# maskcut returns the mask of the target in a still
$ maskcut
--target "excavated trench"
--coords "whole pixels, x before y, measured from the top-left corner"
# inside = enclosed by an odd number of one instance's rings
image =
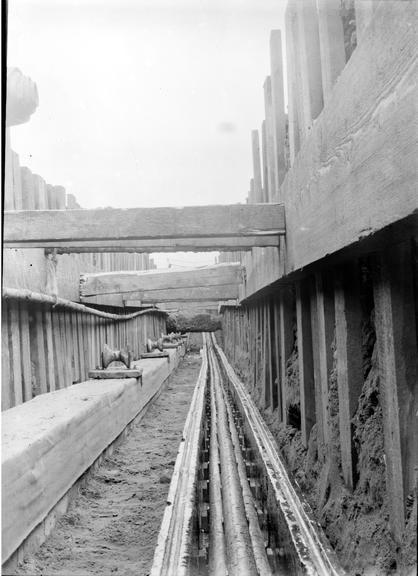
[[[183,434],[183,444],[178,456],[154,560],[151,576],[175,575],[192,576],[227,575],[254,576],[310,574],[335,575],[344,573],[322,531],[313,519],[309,507],[290,481],[279,456],[273,438],[256,407],[213,337],[205,336],[202,368],[190,411],[193,415],[186,424]]]

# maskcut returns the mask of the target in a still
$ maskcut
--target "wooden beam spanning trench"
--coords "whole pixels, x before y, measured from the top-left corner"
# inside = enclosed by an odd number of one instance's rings
[[[127,294],[129,300],[139,300],[144,304],[170,302],[198,302],[236,300],[239,298],[239,288],[237,282],[232,284],[223,284],[219,286],[205,286],[181,288],[176,288],[157,290],[145,290]]]
[[[167,269],[141,272],[115,272],[88,274],[80,275],[80,297],[94,296],[106,294],[124,294],[155,291],[188,290],[207,287],[227,288],[235,285],[237,291],[239,284],[242,280],[242,274],[243,268],[238,264],[218,264],[218,265],[196,268],[190,268],[179,271]]]
[[[262,205],[233,204],[235,205],[193,206],[186,207],[76,210],[60,211],[14,211],[6,212],[4,218],[4,247],[9,248],[59,248],[64,251],[79,251],[91,249],[105,251],[110,248],[121,252],[126,242],[128,248],[140,251],[186,250],[233,249],[239,250],[256,246],[277,245],[277,235],[285,233],[284,208],[278,204]]]

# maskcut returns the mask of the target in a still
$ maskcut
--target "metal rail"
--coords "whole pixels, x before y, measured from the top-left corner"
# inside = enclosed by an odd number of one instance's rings
[[[266,576],[303,573],[308,575],[335,576],[344,574],[320,530],[313,521],[293,488],[281,462],[274,440],[244,387],[234,372],[212,334],[204,336],[204,344],[202,368],[184,430],[184,436],[177,460],[151,572],[151,576]],[[271,535],[271,525],[281,516],[279,540],[288,548],[284,554]],[[201,486],[208,484],[207,498],[203,504]],[[250,477],[254,468],[262,478],[262,482]],[[255,454],[254,462],[250,461],[248,454]]]

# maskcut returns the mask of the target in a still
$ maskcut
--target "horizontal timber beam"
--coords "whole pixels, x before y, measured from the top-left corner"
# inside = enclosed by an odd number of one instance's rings
[[[130,293],[123,299],[128,300],[135,300],[140,301],[144,304],[170,302],[187,302],[218,301],[233,299],[238,299],[239,295],[238,283],[232,284],[223,284],[219,286],[202,286],[191,288],[175,288],[163,290],[147,290]]]
[[[141,291],[147,292],[164,290],[183,289],[190,290],[194,288],[211,287],[225,287],[235,284],[237,288],[242,279],[242,266],[238,264],[218,264],[218,265],[178,270],[165,269],[149,271],[117,272],[86,274],[80,275],[80,298],[108,294],[124,294],[137,293]]]
[[[56,211],[10,211],[4,213],[4,247],[9,248],[23,247],[28,248],[58,248],[69,251],[72,246],[80,250],[90,246],[96,250],[105,245],[120,252],[125,240],[130,248],[136,248],[142,252],[149,245],[153,251],[161,251],[165,245],[171,249],[184,249],[188,246],[197,250],[225,248],[229,250],[228,238],[250,238],[249,244],[243,243],[248,248],[254,246],[257,238],[272,237],[285,233],[284,208],[280,204],[235,204],[233,205],[222,205],[156,208],[105,209]],[[239,241],[234,249],[242,249]],[[184,240],[176,245],[172,240]],[[212,238],[214,243],[207,241]]]
[[[153,253],[157,252],[170,253],[181,251],[199,252],[220,251],[250,251],[255,247],[279,247],[279,234],[255,236],[227,237],[223,236],[206,238],[172,238],[162,239],[112,240],[57,241],[32,243],[30,247],[44,248],[48,250],[56,250],[57,254],[98,252],[99,253]],[[13,243],[13,248],[29,248],[25,242],[19,243]]]

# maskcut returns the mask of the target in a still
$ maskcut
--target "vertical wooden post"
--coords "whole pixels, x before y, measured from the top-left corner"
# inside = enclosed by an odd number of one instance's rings
[[[318,437],[318,451],[320,458],[324,458],[326,445],[325,440],[326,434],[325,430],[326,426],[326,420],[324,420],[324,412],[322,404],[322,384],[319,346],[319,327],[317,301],[315,278],[310,277],[307,281],[310,289],[310,306],[312,345],[313,368],[315,395],[314,393],[315,409]]]
[[[10,350],[11,354],[11,375],[13,379],[13,389],[14,395],[13,406],[23,403],[22,374],[21,352],[20,345],[20,333],[19,310],[19,305],[17,301],[11,301],[9,306],[10,322],[9,326],[10,342],[11,346]]]
[[[321,64],[323,89],[324,103],[328,100],[334,85],[337,79],[344,67],[346,62],[344,42],[344,34],[341,13],[341,4],[340,0],[318,0],[318,12]]]
[[[43,325],[42,307],[36,306],[33,310],[30,326],[31,354],[31,359],[34,365],[36,385],[36,394],[47,393],[47,377],[46,362],[45,345]]]
[[[267,202],[270,194],[269,185],[268,165],[267,146],[267,135],[266,122],[264,119],[262,122],[262,163],[263,185],[263,189],[262,198],[259,202]]]
[[[309,283],[305,282],[296,283],[296,303],[297,325],[298,353],[300,392],[301,425],[302,441],[305,447],[307,447],[312,426],[316,423],[315,410],[315,389],[312,341],[311,319]]]
[[[322,413],[323,432],[324,442],[327,446],[329,441],[328,416],[328,380],[333,364],[333,360],[331,347],[334,336],[335,316],[335,312],[333,294],[329,280],[324,274],[318,272],[315,276],[316,307],[317,321],[317,335],[316,339],[318,348],[319,364],[318,368],[320,397],[320,405]]]
[[[254,177],[252,180],[252,185],[253,187],[251,197],[252,195],[251,201],[257,203],[262,202],[262,187],[261,166],[260,153],[259,134],[257,130],[253,130],[251,134],[252,136],[252,147],[253,169]]]
[[[298,43],[296,48],[299,52],[302,105],[301,113],[302,131],[305,138],[311,127],[313,121],[319,114],[323,107],[323,97],[321,63],[319,39],[318,17],[316,0],[305,0],[302,2],[297,2],[296,7],[298,26]]]
[[[15,210],[15,204],[13,190],[13,161],[10,138],[10,128],[6,126],[5,135],[5,161],[4,184],[4,205],[3,203],[4,210]]]
[[[54,350],[54,343],[52,323],[52,312],[50,308],[42,308],[42,323],[44,338],[46,363],[47,385],[47,391],[54,391],[58,386],[58,381],[56,384],[56,371],[55,366],[56,366]]]
[[[299,76],[298,52],[296,48],[298,39],[296,8],[294,0],[287,4],[285,15],[286,37],[287,69],[288,103],[289,147],[290,165],[293,165],[296,156],[300,148],[301,140],[301,112],[299,104],[299,93],[301,92],[298,80]]]
[[[33,175],[31,171],[26,167],[22,167],[21,170],[22,194],[22,208],[25,210],[35,210],[35,203],[34,186]]]
[[[337,364],[337,375],[339,406],[339,424],[342,472],[345,483],[351,490],[354,486],[353,465],[353,449],[351,425],[351,420],[356,410],[363,383],[362,354],[362,315],[359,284],[359,271],[356,261],[337,269],[334,276],[335,280],[335,312],[336,334]]]
[[[282,420],[285,425],[287,425],[287,382],[286,367],[287,361],[292,351],[294,338],[293,333],[293,309],[294,301],[293,296],[290,290],[286,288],[281,290],[279,298],[279,306],[280,314],[279,318],[280,326],[280,380],[281,388]]]
[[[272,355],[272,403],[273,409],[277,409],[281,421],[282,419],[282,397],[280,375],[280,311],[278,299],[275,297],[271,303],[271,308],[272,346],[274,351]]]
[[[12,151],[13,178],[13,193],[15,210],[22,210],[23,208],[22,187],[22,183],[21,172],[18,154]]]
[[[35,209],[39,210],[43,210],[47,209],[48,204],[47,202],[47,198],[46,185],[44,180],[38,175],[34,174],[33,177],[33,187],[34,197]]]
[[[274,133],[274,163],[275,177],[278,193],[277,202],[283,202],[280,191],[280,186],[284,179],[286,172],[285,143],[286,137],[286,121],[284,107],[283,61],[282,58],[282,43],[280,30],[272,30],[270,37],[271,84]]]
[[[29,401],[32,397],[32,378],[31,357],[30,338],[29,321],[28,304],[24,300],[19,303],[20,342],[21,349],[20,350],[22,370],[22,381],[23,401]]]
[[[61,387],[67,387],[71,385],[71,379],[70,358],[69,349],[67,339],[67,326],[66,317],[67,313],[65,310],[61,310],[57,312],[59,319],[60,334],[62,345],[62,356],[63,374],[64,378],[60,386]]]
[[[416,415],[418,408],[418,397],[416,389],[418,379],[417,350],[416,304],[414,295],[412,267],[413,263],[410,244],[405,243],[394,247],[375,258],[374,273],[375,323],[381,396],[383,407],[384,438],[386,461],[386,481],[390,511],[390,523],[391,531],[396,541],[400,542],[403,534],[405,515],[405,498],[413,488],[418,449],[417,435],[410,432],[416,428]]]
[[[71,326],[72,354],[73,353],[73,382],[81,382],[80,361],[80,354],[78,346],[77,320],[77,312],[70,311],[69,318]]]
[[[56,309],[51,311],[52,328],[54,351],[55,386],[58,389],[65,387],[64,351],[64,348],[62,339],[61,328],[60,314]]]
[[[56,209],[63,210],[67,209],[66,208],[66,195],[65,188],[62,186],[53,186],[55,198],[56,208]]]
[[[2,327],[2,361],[1,370],[2,378],[1,382],[2,392],[1,399],[2,397],[2,410],[6,410],[12,406],[11,381],[10,363],[9,344],[9,330],[8,326],[9,322],[9,304],[3,299],[2,304],[1,329]]]
[[[266,140],[267,173],[268,183],[268,193],[265,201],[270,202],[277,201],[278,193],[278,185],[276,181],[276,165],[274,139],[274,123],[273,112],[272,89],[270,76],[268,76],[265,81],[263,86],[264,92],[265,118]]]

